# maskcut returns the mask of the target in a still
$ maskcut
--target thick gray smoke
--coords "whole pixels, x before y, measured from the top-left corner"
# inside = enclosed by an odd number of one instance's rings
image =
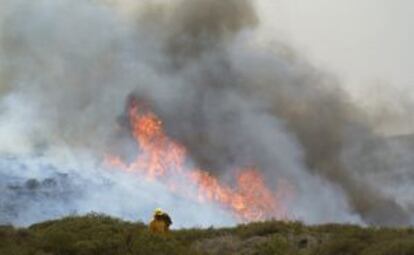
[[[256,11],[254,2],[243,0],[214,1],[208,0],[145,1],[133,4],[128,1],[28,0],[5,0],[0,5],[0,129],[1,177],[0,223],[26,224],[67,214],[97,211],[130,219],[146,219],[154,207],[161,206],[171,211],[179,226],[219,224],[232,224],[235,220],[217,205],[202,205],[171,194],[162,184],[143,181],[123,173],[106,172],[100,164],[106,153],[120,153],[125,159],[134,158],[137,147],[124,129],[125,103],[131,95],[148,103],[164,122],[168,134],[186,147],[194,164],[213,173],[230,184],[233,170],[238,167],[255,166],[263,172],[270,187],[276,191],[282,179],[294,188],[292,198],[285,202],[289,216],[309,223],[332,222],[352,222],[385,225],[411,224],[414,213],[411,200],[412,161],[408,155],[413,149],[411,143],[397,139],[390,140],[375,134],[366,114],[353,104],[334,78],[314,68],[287,46],[276,41],[266,47],[259,43],[261,21]]]

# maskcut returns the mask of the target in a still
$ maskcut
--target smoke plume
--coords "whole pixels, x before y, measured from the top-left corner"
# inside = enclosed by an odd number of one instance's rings
[[[224,209],[212,204],[202,205],[176,196],[160,183],[151,183],[129,177],[126,173],[108,172],[101,166],[106,153],[116,153],[127,159],[133,158],[138,151],[127,127],[125,104],[131,96],[148,104],[164,122],[167,134],[186,147],[194,165],[207,170],[225,182],[232,183],[231,174],[237,166],[256,166],[266,177],[267,184],[276,190],[284,179],[294,188],[294,197],[285,203],[290,217],[310,223],[333,222],[349,222],[380,225],[404,225],[413,223],[414,207],[409,198],[414,192],[410,184],[413,177],[411,173],[413,144],[405,139],[390,139],[376,133],[368,113],[355,104],[333,75],[317,70],[293,49],[276,39],[268,44],[260,43],[261,19],[255,1],[241,0],[217,1],[213,0],[133,1],[29,0],[4,0],[0,5],[0,156],[0,189],[3,194],[0,201],[0,223],[25,224],[73,213],[102,212],[125,218],[146,220],[154,207],[163,207],[171,211],[177,226],[234,224],[235,220]]]

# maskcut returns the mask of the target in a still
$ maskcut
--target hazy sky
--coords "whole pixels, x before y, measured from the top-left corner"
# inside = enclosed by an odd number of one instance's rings
[[[387,101],[391,108],[386,111],[392,111],[401,116],[405,116],[404,121],[396,118],[392,121],[388,121],[387,125],[404,126],[397,128],[404,132],[414,124],[405,114],[412,111],[405,108],[414,106],[414,49],[414,1],[406,0],[278,0],[259,0],[260,4],[267,7],[260,10],[264,13],[267,29],[274,31],[285,39],[297,49],[304,53],[310,61],[326,70],[332,71],[342,80],[344,84],[358,100],[365,101],[368,92],[370,96],[370,107],[377,105],[376,100],[382,105]],[[395,102],[405,101],[402,106]]]

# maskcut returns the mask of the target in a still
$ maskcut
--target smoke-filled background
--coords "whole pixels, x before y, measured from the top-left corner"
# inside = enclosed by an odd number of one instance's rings
[[[361,17],[361,21],[376,19],[376,4],[359,12],[359,4],[344,5],[352,15],[337,18],[338,28],[330,29],[343,37],[328,36],[320,27],[335,26],[335,9],[324,0],[310,3],[234,0],[221,1],[211,0],[132,1],[128,0],[99,1],[77,0],[2,0],[0,7],[0,224],[24,225],[69,214],[80,214],[92,211],[105,213],[131,220],[148,220],[154,207],[163,207],[171,214],[176,226],[232,225],[237,221],[228,211],[213,203],[201,204],[172,193],[161,183],[147,181],[120,171],[108,171],[102,164],[107,153],[119,154],[126,160],[133,159],[138,151],[126,124],[126,101],[132,96],[146,102],[162,119],[168,135],[185,146],[191,159],[190,164],[207,170],[225,182],[231,183],[232,168],[254,164],[266,177],[267,184],[276,191],[281,180],[287,181],[293,190],[290,198],[283,202],[289,217],[310,223],[339,222],[385,225],[405,225],[413,223],[414,209],[413,167],[414,137],[406,134],[412,133],[413,93],[407,84],[412,83],[409,72],[392,72],[394,51],[386,52],[388,36],[383,35],[384,41],[371,41],[388,65],[366,61],[372,53],[359,57],[359,39],[364,50],[363,32],[353,33],[345,29],[370,29],[369,23],[360,28],[354,16]],[[394,74],[393,79],[376,75],[380,66]],[[344,46],[349,52],[341,50],[341,42],[354,42]],[[373,74],[367,78],[362,74],[367,70]]]

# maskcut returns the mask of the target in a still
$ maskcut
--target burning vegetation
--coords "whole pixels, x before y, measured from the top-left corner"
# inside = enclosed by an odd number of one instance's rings
[[[138,102],[135,98],[131,97],[128,109],[128,114],[130,129],[139,149],[139,153],[133,162],[126,162],[118,156],[108,155],[105,161],[107,166],[143,176],[149,180],[156,180],[166,184],[172,191],[200,202],[216,203],[233,212],[236,218],[242,221],[255,221],[269,219],[280,219],[288,216],[282,202],[287,189],[274,192],[266,183],[262,174],[253,167],[235,169],[234,184],[230,185],[221,181],[210,173],[202,169],[192,167],[184,147],[166,135],[161,119],[145,105]],[[195,189],[195,193],[189,192],[191,188]]]

